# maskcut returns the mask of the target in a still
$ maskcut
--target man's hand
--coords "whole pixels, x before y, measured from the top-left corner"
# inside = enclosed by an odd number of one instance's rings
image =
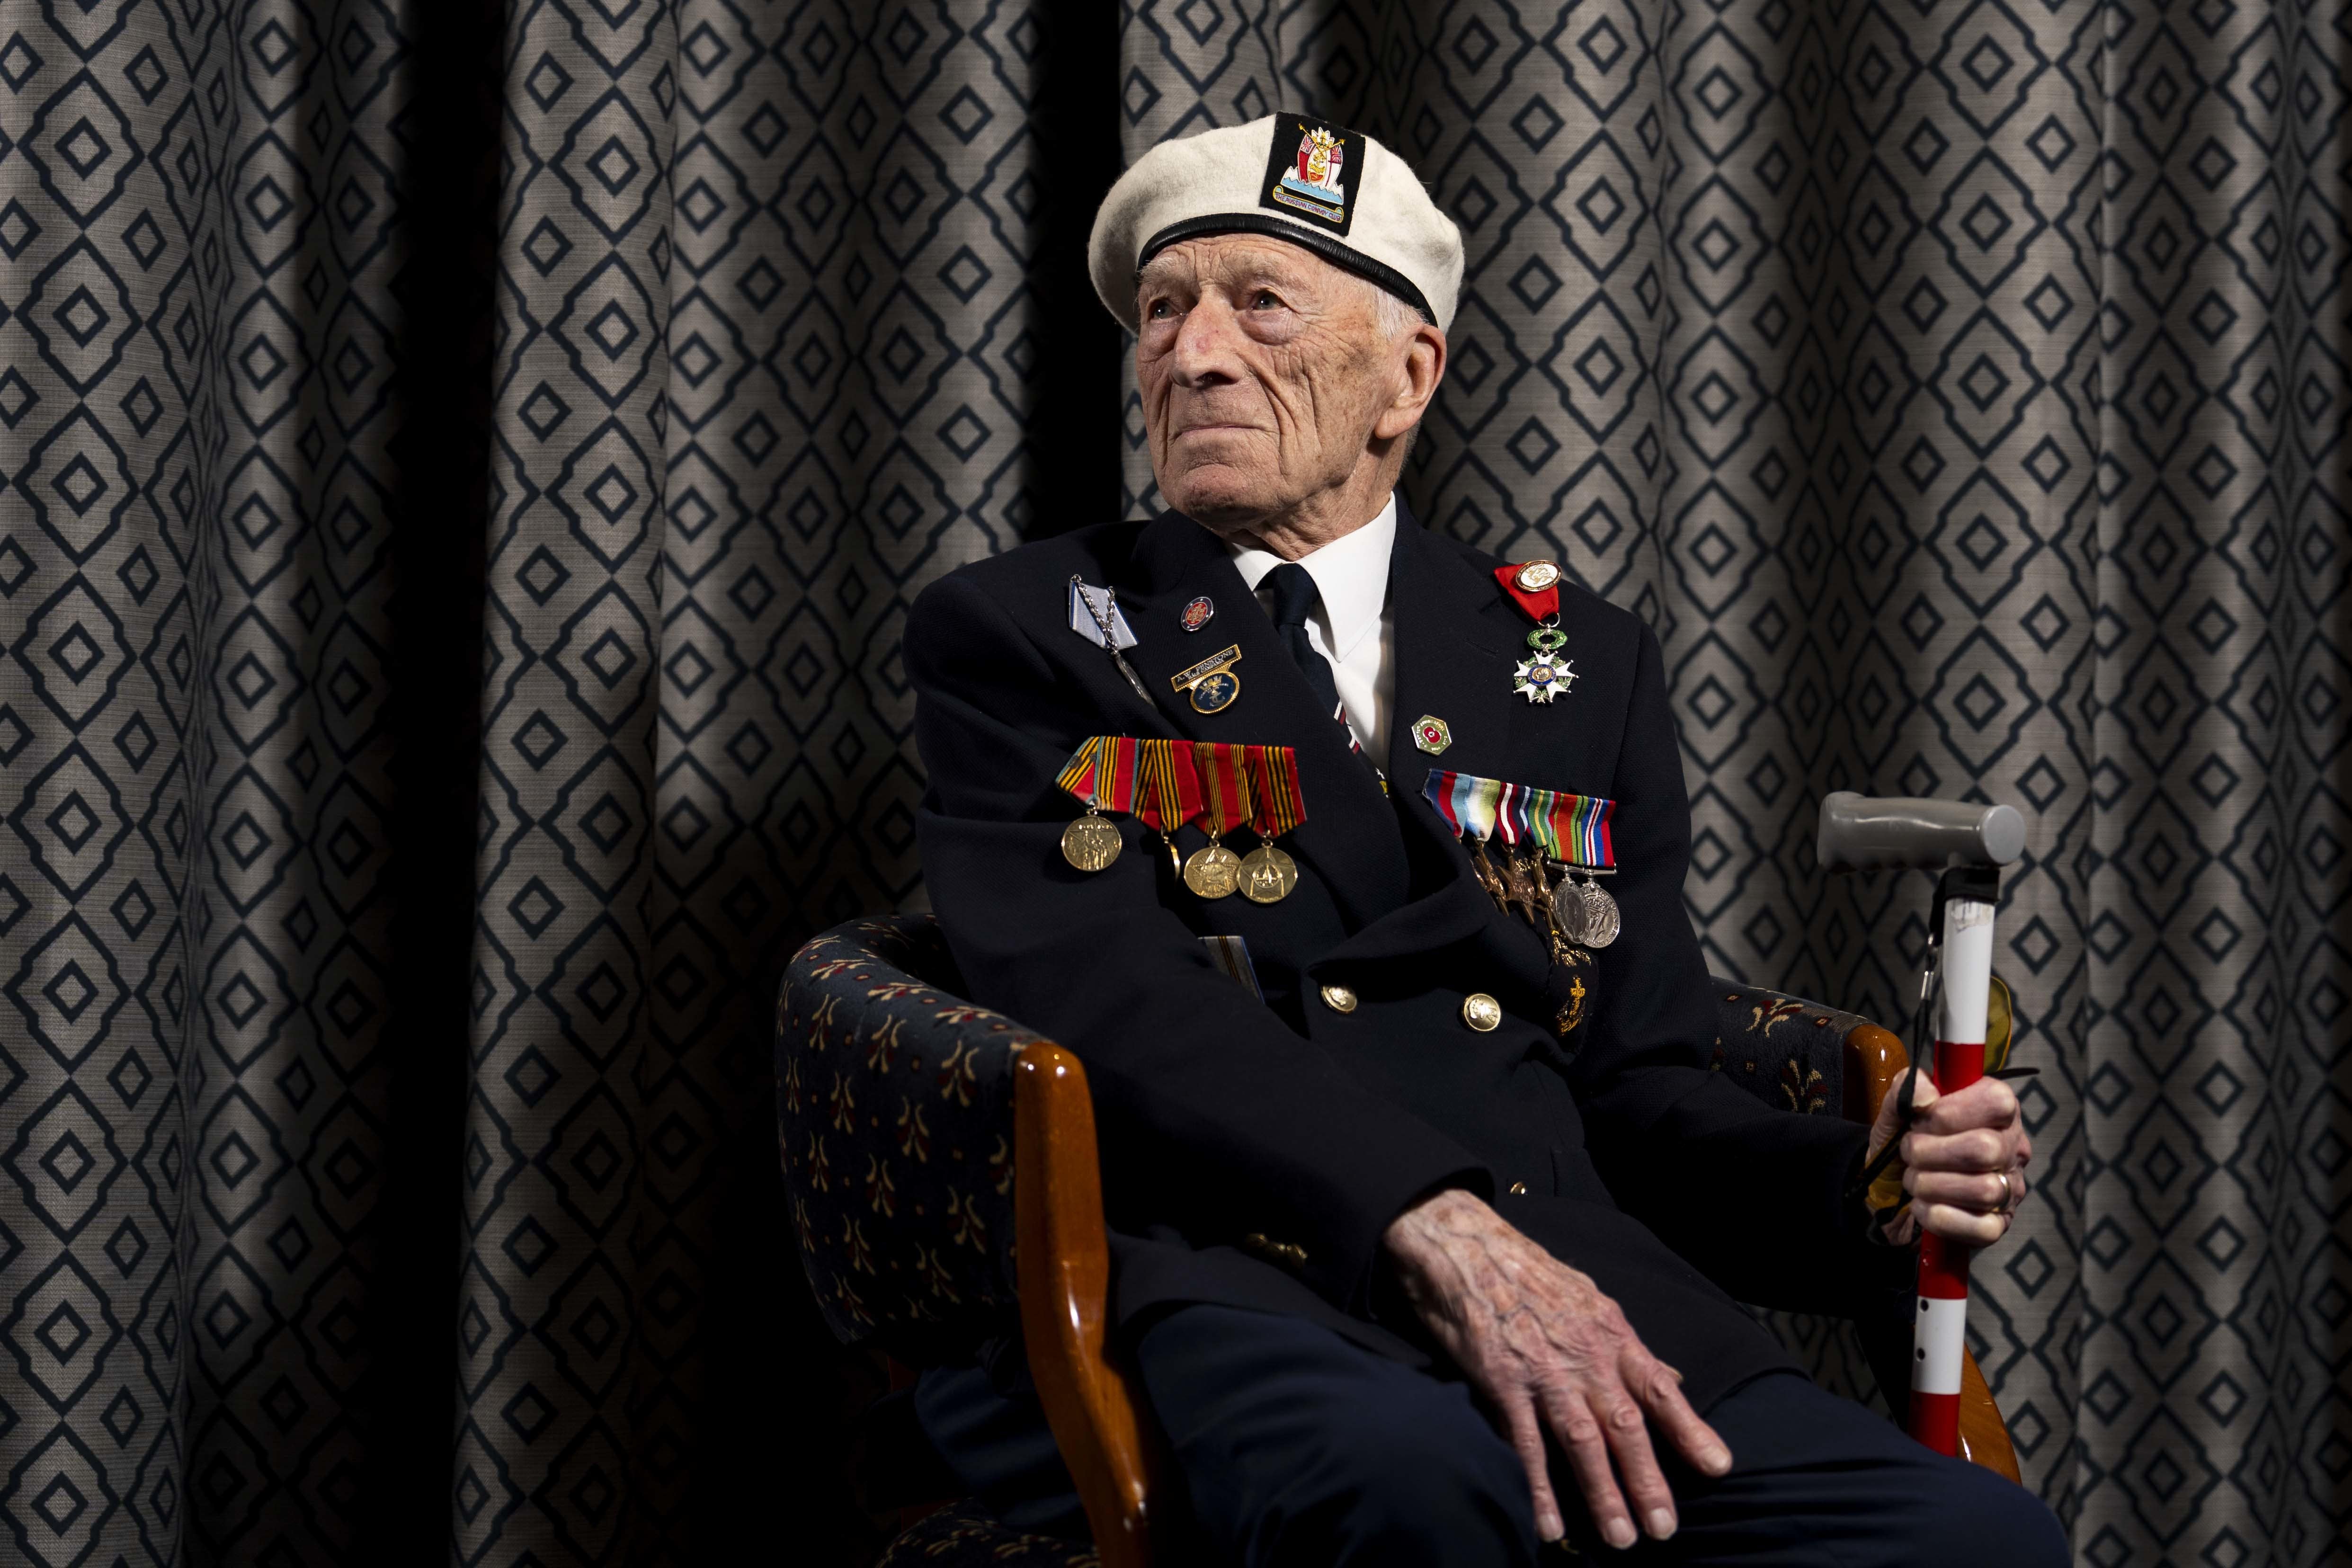
[[[1618,1306],[1587,1275],[1560,1262],[1470,1194],[1448,1189],[1392,1221],[1382,1239],[1403,1291],[1427,1328],[1500,1416],[1529,1478],[1539,1537],[1549,1542],[1565,1533],[1560,1510],[1550,1487],[1542,1433],[1549,1426],[1570,1461],[1591,1517],[1604,1540],[1620,1549],[1633,1544],[1637,1533],[1612,1473],[1611,1456],[1650,1535],[1664,1540],[1676,1527],[1673,1498],[1652,1449],[1643,1413],[1656,1421],[1687,1461],[1706,1475],[1721,1476],[1733,1462],[1727,1447],[1689,1406],[1679,1390],[1680,1376],[1642,1346]]]
[[[1892,1138],[1902,1137],[1903,1186],[1912,1198],[1906,1214],[1887,1230],[1891,1240],[1906,1244],[1923,1228],[1948,1239],[1981,1247],[2001,1238],[2028,1192],[2024,1170],[2032,1156],[2031,1140],[2021,1125],[2018,1099],[2004,1081],[1988,1077],[1951,1095],[1939,1095],[1923,1071],[1913,1094],[1913,1118],[1906,1130],[1897,1119],[1897,1094],[1888,1093],[1870,1134],[1865,1163],[1875,1158]]]

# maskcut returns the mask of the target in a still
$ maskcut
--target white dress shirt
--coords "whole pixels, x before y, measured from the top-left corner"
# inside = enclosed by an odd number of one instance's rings
[[[1385,768],[1393,695],[1394,617],[1388,603],[1391,559],[1397,521],[1394,494],[1370,523],[1298,559],[1316,583],[1321,601],[1307,623],[1308,642],[1330,662],[1338,692],[1353,735],[1377,765]],[[1269,551],[1227,543],[1235,567],[1270,614],[1273,594],[1260,584],[1284,559]]]

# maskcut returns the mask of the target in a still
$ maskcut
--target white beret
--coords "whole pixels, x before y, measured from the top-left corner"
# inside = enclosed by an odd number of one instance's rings
[[[1451,326],[1465,266],[1460,234],[1402,159],[1366,135],[1304,114],[1284,113],[1157,144],[1117,181],[1097,211],[1089,242],[1089,274],[1102,303],[1130,331],[1139,326],[1135,285],[1139,270],[1154,254],[1182,240],[1209,234],[1255,233],[1289,240],[1406,300],[1443,331]]]

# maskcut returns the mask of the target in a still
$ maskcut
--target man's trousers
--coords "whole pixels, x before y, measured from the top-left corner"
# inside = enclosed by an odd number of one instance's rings
[[[1138,1337],[1130,1356],[1181,1473],[1185,1558],[1255,1568],[1391,1564],[1482,1568],[1538,1561],[1531,1496],[1518,1458],[1474,1403],[1467,1386],[1387,1360],[1305,1321],[1204,1303],[1171,1310]],[[1927,1452],[1883,1418],[1786,1372],[1751,1380],[1702,1413],[1734,1453],[1732,1471],[1711,1480],[1659,1451],[1680,1515],[1677,1533],[1618,1553],[1597,1542],[1567,1466],[1555,1451],[1552,1482],[1573,1541],[1587,1555],[1632,1563],[1819,1565],[1829,1568],[2064,1568],[2071,1552],[2055,1519],[2033,1495],[1982,1468]],[[1001,1519],[1026,1529],[1084,1535],[1084,1517],[1024,1376],[1017,1370],[929,1372],[918,1388],[917,1411],[944,1458]]]

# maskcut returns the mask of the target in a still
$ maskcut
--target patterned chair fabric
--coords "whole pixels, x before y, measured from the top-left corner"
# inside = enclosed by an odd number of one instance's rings
[[[1097,1568],[1098,1557],[1092,1545],[1024,1532],[998,1521],[969,1499],[930,1513],[899,1534],[884,1552],[875,1568],[962,1568],[1011,1563],[1024,1568]]]
[[[830,1328],[845,1343],[869,1340],[910,1366],[959,1359],[982,1338],[1017,1330],[1013,1214],[1012,1067],[1020,1047],[1040,1037],[959,996],[963,983],[931,916],[893,916],[851,921],[812,939],[793,959],[778,995],[775,1042],[778,1139],[790,1208],[810,1283]]]
[[[1843,1108],[1843,1048],[1848,1033],[1865,1019],[1774,991],[1714,976],[1719,1031],[1708,1064],[1774,1106],[1803,1114],[1841,1115]]]

